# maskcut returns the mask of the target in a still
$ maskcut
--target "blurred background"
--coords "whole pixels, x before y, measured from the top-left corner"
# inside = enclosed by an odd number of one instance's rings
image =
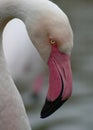
[[[43,87],[42,90],[40,87],[40,92],[39,94],[35,93],[37,94],[30,93],[30,87],[27,90],[26,87],[19,87],[19,92],[20,90],[27,112],[28,116],[30,120],[31,124],[33,130],[93,130],[93,35],[93,0],[51,0],[54,2],[66,13],[69,18],[74,34],[74,46],[71,59],[72,61],[73,83],[73,91],[72,96],[58,111],[48,118],[46,119],[41,119],[40,116],[40,112],[42,108],[47,90],[48,84],[48,71],[46,66],[45,66],[42,62],[44,71],[42,69],[40,73],[42,76],[41,77],[44,77],[43,82],[43,86],[42,83],[42,78],[40,80]],[[31,79],[30,86],[35,86],[33,84],[34,79],[32,77]],[[34,73],[34,71],[35,67],[32,72]],[[27,71],[29,67],[28,68],[26,67]],[[37,80],[39,81],[38,77]]]

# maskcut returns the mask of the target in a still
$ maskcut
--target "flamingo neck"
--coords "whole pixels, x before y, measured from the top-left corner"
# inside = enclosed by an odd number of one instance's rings
[[[11,0],[1,0],[0,3],[0,73],[2,70],[2,73],[8,73],[9,76],[8,70],[7,72],[5,58],[3,52],[3,47],[2,43],[3,39],[2,37],[4,28],[8,22],[14,18],[18,18],[20,19],[25,23],[28,18],[28,12],[30,12],[30,7],[29,7],[27,2],[25,1],[27,0],[15,0],[17,1]],[[2,75],[1,78],[3,77]],[[1,76],[1,72],[0,74]]]
[[[26,26],[28,34],[32,42],[38,51],[41,56],[44,60],[45,61],[47,62],[49,57],[50,51],[51,50],[50,45],[46,45],[46,47],[45,48],[45,43],[48,42],[46,38],[47,33],[46,35],[45,33],[46,31],[44,30],[45,26],[44,24],[43,26],[43,22],[46,16],[46,14],[45,12],[44,14],[44,10],[46,7],[46,11],[47,13],[48,9],[47,6],[50,6],[48,5],[49,1],[47,0],[39,0],[41,1],[33,0],[15,0],[17,1],[11,0],[5,0],[0,3],[0,35],[1,35],[5,26],[10,20],[14,18],[18,18],[22,20]],[[46,6],[41,8],[42,5]],[[50,8],[51,10],[51,7]]]
[[[3,30],[6,25],[9,21],[17,16],[20,18],[20,14],[17,14],[17,10],[19,13],[19,9],[18,5],[21,5],[17,3],[12,0],[7,0],[3,1],[4,0],[0,1],[0,84],[3,79],[5,75],[7,75],[9,82],[11,79],[7,70],[6,63],[3,51],[3,47],[2,43],[3,39],[2,37],[3,33]],[[6,85],[2,85],[5,86],[6,86]],[[4,84],[4,82],[2,83]]]
[[[9,20],[16,17],[21,19],[24,20],[25,20],[24,13],[22,16],[22,12],[23,13],[21,9],[22,5],[20,3],[21,0],[15,0],[17,1],[11,0],[1,0],[0,3],[0,129],[5,130],[31,130],[30,126],[25,110],[22,100],[18,91],[7,69],[7,67],[3,51],[2,38],[2,33],[5,26]]]

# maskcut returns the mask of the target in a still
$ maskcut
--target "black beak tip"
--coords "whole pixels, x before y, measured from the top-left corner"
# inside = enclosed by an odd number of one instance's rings
[[[62,97],[63,89],[62,89],[59,96],[57,97],[58,98],[53,101],[49,101],[46,97],[46,100],[43,108],[41,112],[41,118],[45,118],[51,115],[52,114],[64,104],[67,99],[66,100],[62,100]],[[62,88],[63,88],[63,87],[62,86]]]
[[[55,112],[59,107],[60,109],[60,106],[62,106],[66,100],[62,101],[62,100],[58,98],[59,99],[57,99],[54,101],[53,102],[49,101],[46,99],[45,104],[41,112],[41,118],[45,118],[49,116]]]

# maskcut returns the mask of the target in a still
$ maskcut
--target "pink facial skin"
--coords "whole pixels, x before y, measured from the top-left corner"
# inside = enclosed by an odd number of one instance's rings
[[[47,95],[46,99],[45,104],[41,112],[41,118],[43,118],[47,117],[53,113],[62,105],[63,105],[66,100],[71,96],[72,90],[72,75],[70,63],[70,56],[67,54],[63,53],[59,51],[57,45],[52,45],[51,48],[51,52],[50,57],[48,63],[49,68],[50,72],[49,81],[49,86]]]

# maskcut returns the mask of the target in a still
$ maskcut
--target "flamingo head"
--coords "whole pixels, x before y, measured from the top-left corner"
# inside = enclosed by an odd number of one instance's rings
[[[43,10],[40,16],[39,14],[39,19],[35,21],[37,22],[38,20],[38,25],[40,26],[35,26],[34,29],[34,33],[33,37],[36,37],[33,39],[32,37],[32,40],[39,52],[41,56],[47,63],[49,67],[49,85],[47,94],[44,106],[41,112],[41,118],[43,118],[47,117],[56,111],[60,106],[64,104],[65,101],[71,96],[72,90],[72,75],[70,62],[70,58],[71,52],[73,45],[73,34],[69,21],[67,17],[61,9],[59,9],[59,7],[52,3],[53,2],[48,1],[48,5],[46,3],[45,8],[43,4],[43,6],[44,12]]]

